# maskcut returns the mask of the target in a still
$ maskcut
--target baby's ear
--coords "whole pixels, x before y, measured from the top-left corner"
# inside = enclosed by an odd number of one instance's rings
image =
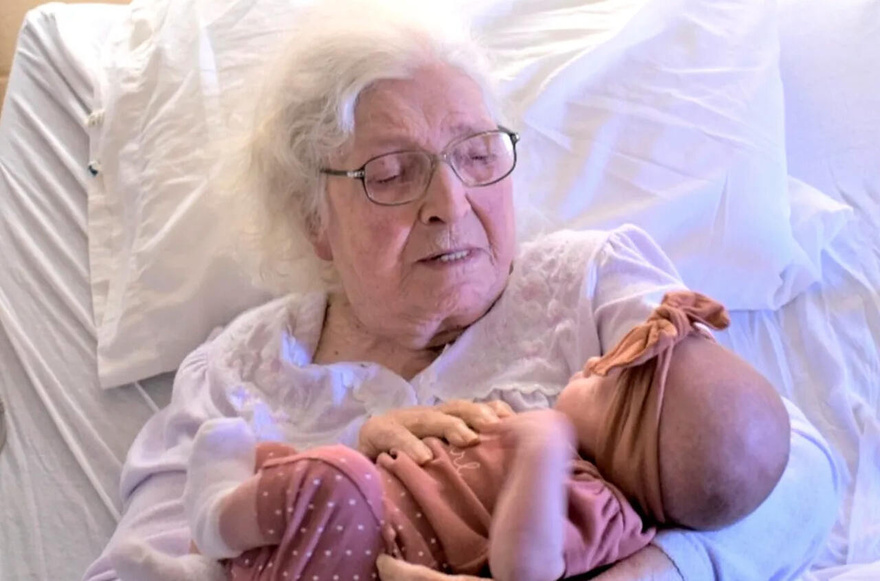
[[[201,555],[189,554],[178,556],[168,555],[157,550],[140,540],[130,539],[124,540],[109,552],[109,559],[121,581],[227,581],[225,568],[218,562]]]

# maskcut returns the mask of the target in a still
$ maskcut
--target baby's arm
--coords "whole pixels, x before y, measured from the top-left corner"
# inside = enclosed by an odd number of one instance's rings
[[[565,574],[564,545],[568,497],[567,490],[571,462],[575,453],[575,435],[571,424],[565,416],[551,409],[520,414],[503,420],[500,429],[504,442],[512,449],[509,471],[494,509],[489,538],[489,564],[493,579],[500,581],[524,580],[529,581],[555,581]]]
[[[752,512],[772,491],[787,464],[790,438],[789,419],[781,400],[770,384],[747,363],[711,340],[694,332],[676,344],[668,359],[668,370],[663,390],[651,382],[657,362],[655,358],[629,370],[611,372],[608,376],[575,377],[558,399],[556,408],[570,417],[575,424],[582,454],[594,459],[605,477],[622,488],[652,519],[697,529],[717,529],[732,523]],[[624,453],[643,462],[621,462]],[[651,391],[631,389],[634,384],[648,387]],[[644,502],[653,497],[659,502]]]
[[[503,420],[499,429],[510,454],[506,478],[493,513],[489,539],[489,563],[493,578],[499,581],[550,581],[587,572],[627,557],[646,546],[654,536],[654,529],[643,525],[642,520],[621,491],[604,480],[594,466],[580,461],[572,471],[572,462],[575,457],[576,435],[571,421],[563,414],[552,409],[525,413]]]

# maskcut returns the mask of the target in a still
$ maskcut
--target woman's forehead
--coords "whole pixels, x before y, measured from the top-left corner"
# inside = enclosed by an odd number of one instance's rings
[[[426,141],[446,140],[494,128],[494,123],[485,103],[483,93],[479,85],[463,73],[447,67],[442,69],[419,70],[411,78],[380,81],[363,93],[355,111],[355,145],[380,146],[384,144],[406,142],[427,146]]]

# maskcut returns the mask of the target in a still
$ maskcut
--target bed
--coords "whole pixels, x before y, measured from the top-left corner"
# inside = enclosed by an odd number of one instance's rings
[[[30,12],[20,33],[0,127],[0,250],[0,400],[4,404],[7,441],[0,457],[0,581],[78,579],[106,544],[122,511],[117,485],[125,453],[144,422],[170,399],[172,373],[163,373],[110,390],[100,388],[97,362],[98,334],[93,313],[95,282],[90,277],[87,193],[91,158],[88,125],[94,121],[95,75],[104,39],[127,14],[125,6],[48,4]],[[779,309],[733,311],[733,325],[718,338],[762,371],[782,394],[794,401],[834,447],[845,491],[838,521],[828,541],[804,580],[880,579],[880,253],[880,190],[850,186],[841,178],[836,189],[821,183],[827,195],[852,207],[854,216],[828,246],[817,250],[820,279]],[[790,152],[802,157],[790,160],[790,174],[806,181],[822,181],[810,174],[812,156],[789,118]]]
[[[86,230],[86,199],[83,168],[88,159],[88,141],[84,125],[92,96],[92,70],[102,36],[122,8],[96,5],[70,6],[55,4],[37,9],[27,16],[18,41],[13,76],[2,113],[2,244],[0,370],[9,439],[2,453],[2,517],[0,577],[6,579],[77,579],[109,538],[121,509],[117,489],[122,460],[140,425],[170,397],[170,376],[112,391],[98,390],[95,360],[95,331],[92,322]]]

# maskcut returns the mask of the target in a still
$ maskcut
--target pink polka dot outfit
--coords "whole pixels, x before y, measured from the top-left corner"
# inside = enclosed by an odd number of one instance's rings
[[[421,467],[402,454],[398,459],[383,453],[374,464],[360,454],[344,446],[327,446],[299,453],[285,444],[259,444],[256,454],[260,477],[257,506],[258,520],[262,532],[274,545],[248,551],[227,564],[233,580],[368,581],[378,578],[374,560],[383,553],[444,572],[488,576],[488,538],[492,513],[504,480],[509,454],[496,436],[484,436],[480,444],[463,450],[434,439],[426,439],[436,458]],[[654,536],[654,528],[647,528],[621,492],[601,478],[594,465],[575,458],[569,483],[569,510],[565,528],[566,577],[623,559],[647,545]]]

